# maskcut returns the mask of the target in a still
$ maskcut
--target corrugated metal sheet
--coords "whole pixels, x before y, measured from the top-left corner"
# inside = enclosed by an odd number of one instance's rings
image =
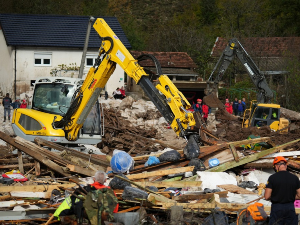
[[[85,16],[68,16],[46,15],[32,15],[10,14],[0,14],[0,26],[2,29],[8,46],[27,46],[50,47],[60,47],[83,48],[86,34],[89,17]],[[102,17],[112,29],[122,42],[126,48],[132,48],[125,34],[116,17]],[[89,48],[99,48],[101,42],[99,36],[92,27],[89,40]]]

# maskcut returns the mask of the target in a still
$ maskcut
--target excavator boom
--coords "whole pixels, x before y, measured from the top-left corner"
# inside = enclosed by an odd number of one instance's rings
[[[122,67],[129,77],[133,78],[137,84],[139,84],[161,113],[165,118],[177,135],[187,138],[190,129],[196,124],[192,113],[186,110],[191,107],[189,102],[179,90],[175,86],[167,76],[162,74],[160,69],[160,65],[156,58],[150,55],[145,55],[142,57],[147,57],[154,61],[158,70],[159,79],[159,84],[155,87],[149,79],[148,75],[133,57],[115,34],[103,19],[97,19],[93,26],[102,39],[102,43],[99,50],[99,54],[94,66],[90,69],[83,84],[76,94],[67,113],[60,120],[54,121],[53,125],[57,129],[62,129],[66,132],[66,139],[75,141],[82,126],[91,108],[95,103],[100,93],[118,64]]]

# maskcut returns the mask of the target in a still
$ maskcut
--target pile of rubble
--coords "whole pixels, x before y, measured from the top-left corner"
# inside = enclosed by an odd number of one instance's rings
[[[266,213],[270,213],[270,203],[262,199],[265,185],[269,176],[273,173],[271,169],[274,156],[283,156],[289,159],[289,167],[296,175],[300,170],[300,165],[297,160],[300,156],[299,145],[299,136],[300,132],[295,119],[293,129],[287,134],[281,134],[274,132],[267,128],[241,128],[241,121],[233,119],[229,121],[219,112],[209,115],[206,126],[201,126],[201,131],[205,139],[197,157],[192,159],[188,157],[184,149],[186,141],[176,135],[151,102],[142,100],[135,101],[130,96],[122,100],[109,99],[101,101],[105,120],[105,136],[97,146],[103,154],[89,154],[64,147],[37,137],[33,143],[12,135],[10,124],[6,122],[0,129],[1,149],[0,166],[3,177],[0,181],[0,221],[4,224],[16,223],[21,224],[58,223],[52,216],[67,194],[72,194],[79,184],[83,185],[90,184],[95,171],[101,170],[106,172],[109,178],[106,183],[115,191],[119,201],[119,215],[115,215],[118,223],[129,224],[212,224],[218,218],[217,224],[228,224],[236,221],[238,211],[245,208],[254,202],[258,201],[264,204]],[[128,168],[128,172],[116,173],[114,167],[110,162],[117,153],[128,154],[134,165]]]

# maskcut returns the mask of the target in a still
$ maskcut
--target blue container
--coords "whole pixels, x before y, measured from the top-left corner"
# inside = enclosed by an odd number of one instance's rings
[[[209,167],[211,168],[219,165],[220,163],[218,159],[216,158],[212,158],[214,159],[210,159],[209,162]]]

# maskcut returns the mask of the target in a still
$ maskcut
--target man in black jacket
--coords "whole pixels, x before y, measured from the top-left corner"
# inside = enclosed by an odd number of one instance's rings
[[[2,103],[4,107],[4,120],[3,122],[7,121],[6,120],[6,114],[8,114],[8,120],[10,120],[10,116],[11,108],[10,108],[12,101],[10,97],[9,96],[9,92],[8,94],[7,92],[6,97],[3,98],[3,102]]]
[[[236,117],[238,113],[238,103],[239,105],[238,100],[236,97],[233,103],[233,107],[232,105],[234,114]]]
[[[279,156],[274,159],[273,166],[276,173],[270,176],[267,183],[264,196],[266,200],[270,199],[272,203],[271,210],[269,225],[282,225],[286,224],[293,225],[298,225],[298,218],[295,211],[294,203],[295,199],[300,199],[300,185],[299,178],[292,174],[287,171],[287,162],[285,158],[281,156]]]

